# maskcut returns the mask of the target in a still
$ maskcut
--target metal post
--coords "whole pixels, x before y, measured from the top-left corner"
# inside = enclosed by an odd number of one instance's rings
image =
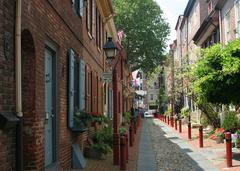
[[[120,170],[126,170],[126,140],[125,136],[121,136],[120,143]]]
[[[129,146],[128,139],[128,134],[126,132],[124,135],[126,139],[126,161],[128,161],[128,144]]]
[[[182,131],[182,122],[180,118],[179,120],[179,133],[183,132]]]
[[[175,119],[175,130],[177,130],[177,119],[175,117],[174,121]]]
[[[129,129],[129,133],[130,147],[134,146],[133,145],[133,130],[132,125],[131,123]]]
[[[226,157],[227,167],[232,167],[232,145],[231,138],[231,134],[232,133],[228,132],[225,134],[226,144]]]
[[[173,116],[171,114],[170,118],[171,122],[171,127],[174,127]]]
[[[203,126],[199,126],[199,147],[202,148],[203,146]]]
[[[113,156],[113,161],[114,165],[119,165],[119,134],[113,133],[113,137],[114,135],[113,140],[113,153],[114,151]]]
[[[188,126],[188,138],[190,141],[191,137],[191,123],[189,121]]]
[[[113,106],[114,110],[113,117],[113,136],[114,140],[113,145],[113,161],[114,165],[118,165],[119,163],[119,142],[118,125],[118,93],[117,93],[118,91],[117,72],[115,68],[113,70],[113,82],[112,80],[113,88]]]

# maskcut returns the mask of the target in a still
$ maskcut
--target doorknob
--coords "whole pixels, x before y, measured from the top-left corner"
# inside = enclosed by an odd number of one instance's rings
[[[48,120],[49,118],[49,113],[47,111],[45,114],[45,120]]]

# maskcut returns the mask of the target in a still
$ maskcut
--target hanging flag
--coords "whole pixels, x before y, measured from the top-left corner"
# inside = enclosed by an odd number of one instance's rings
[[[122,40],[125,36],[124,31],[122,30],[118,32],[118,38],[120,43],[120,45]]]

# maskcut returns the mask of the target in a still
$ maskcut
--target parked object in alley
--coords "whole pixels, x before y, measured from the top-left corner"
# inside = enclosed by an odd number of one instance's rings
[[[148,110],[150,111],[146,111],[144,114],[144,118],[153,118],[154,117],[153,112],[154,111]]]

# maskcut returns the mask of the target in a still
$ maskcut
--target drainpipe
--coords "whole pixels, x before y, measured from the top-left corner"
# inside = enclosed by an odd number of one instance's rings
[[[15,33],[15,68],[16,88],[16,114],[19,119],[19,123],[17,124],[16,135],[16,170],[19,171],[23,171],[23,139],[22,135],[23,125],[22,116],[23,118],[22,107],[22,89],[21,84],[22,86],[21,79],[22,79],[21,76],[21,21],[22,9],[21,11],[22,5],[22,0],[16,0],[16,6]]]
[[[222,37],[222,29],[221,16],[221,10],[219,10],[219,30],[220,34],[219,32],[220,43],[222,43],[223,42]]]

